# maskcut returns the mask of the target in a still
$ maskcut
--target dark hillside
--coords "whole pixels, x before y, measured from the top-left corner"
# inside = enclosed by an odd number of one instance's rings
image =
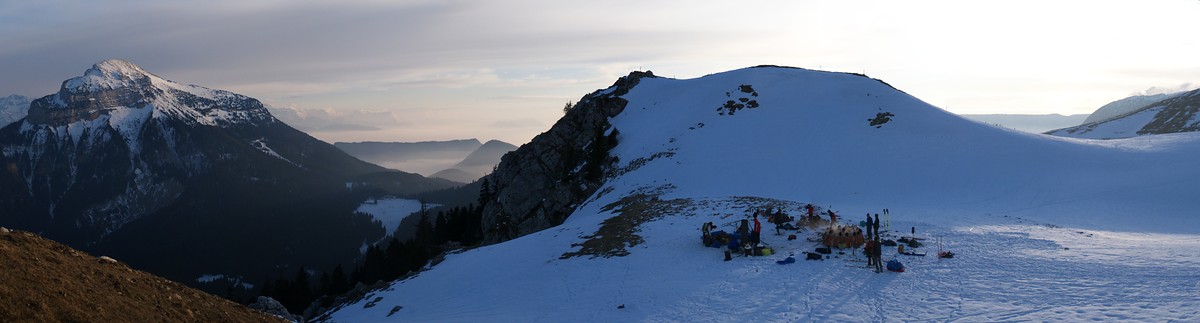
[[[0,229],[0,301],[0,321],[7,322],[30,321],[53,322],[266,322],[283,320],[250,309],[235,303],[129,267],[121,263],[95,257],[28,232]]]

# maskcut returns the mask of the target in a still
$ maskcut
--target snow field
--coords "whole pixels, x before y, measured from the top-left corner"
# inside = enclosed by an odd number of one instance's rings
[[[393,234],[405,218],[412,214],[421,210],[421,204],[418,200],[395,198],[384,198],[360,205],[356,212],[361,212],[371,215],[374,219],[379,220],[384,228],[387,235]],[[430,208],[440,206],[435,204],[428,204],[427,207]],[[432,221],[436,219],[429,219]]]
[[[995,223],[990,225],[945,226],[914,221],[898,214],[892,217],[893,228],[917,226],[918,236],[926,237],[925,257],[897,255],[894,248],[885,249],[885,260],[895,258],[907,265],[906,273],[875,273],[866,268],[862,252],[845,250],[824,261],[803,261],[803,251],[812,251],[816,244],[803,238],[815,236],[815,230],[803,230],[794,242],[773,234],[773,224],[764,223],[763,241],[777,250],[775,255],[759,257],[736,257],[730,262],[722,261],[724,250],[700,246],[699,223],[738,220],[745,210],[740,207],[717,211],[734,217],[676,214],[643,225],[645,244],[631,248],[629,257],[557,259],[582,235],[592,233],[600,224],[576,221],[517,240],[449,256],[443,264],[366,299],[384,298],[372,309],[355,303],[334,315],[335,322],[355,322],[387,319],[401,321],[478,321],[501,322],[612,321],[873,321],[935,320],[940,321],[1083,320],[1193,320],[1200,317],[1195,305],[1200,277],[1193,269],[1200,260],[1187,255],[1200,246],[1200,235],[1134,234],[1058,227],[1010,217],[983,215],[968,216],[968,222]],[[935,237],[941,237],[945,248],[958,254],[954,259],[936,259]],[[799,261],[785,266],[774,263],[792,253]],[[389,317],[387,313],[396,305],[404,307]],[[595,220],[607,215],[597,214],[588,218]]]

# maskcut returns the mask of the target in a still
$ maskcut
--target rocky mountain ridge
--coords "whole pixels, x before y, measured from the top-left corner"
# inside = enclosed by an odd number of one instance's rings
[[[1078,126],[1048,131],[1047,134],[1066,137],[1094,139],[1107,139],[1126,138],[1139,136],[1200,131],[1200,116],[1197,115],[1200,110],[1200,89],[1168,95],[1161,95],[1147,98],[1157,98],[1162,97],[1163,99],[1143,104],[1137,109],[1099,121],[1088,123]]]
[[[481,198],[485,241],[493,243],[510,239],[562,223],[578,204],[593,193],[602,183],[602,178],[585,176],[585,170],[591,168],[595,172],[605,172],[612,161],[607,158],[607,147],[596,143],[613,134],[608,119],[622,112],[627,102],[622,96],[644,79],[656,77],[651,71],[631,73],[615,82],[613,86],[585,95],[560,119],[551,128],[502,158],[495,171],[484,178]],[[600,154],[603,158],[591,157]]]

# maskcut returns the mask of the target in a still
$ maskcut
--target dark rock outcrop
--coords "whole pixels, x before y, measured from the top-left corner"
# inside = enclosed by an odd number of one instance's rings
[[[597,138],[613,134],[608,119],[622,112],[628,102],[620,97],[630,91],[642,78],[655,77],[651,71],[632,73],[620,79],[610,88],[596,91],[584,97],[547,131],[537,136],[530,142],[504,156],[494,172],[483,180],[485,186],[481,189],[482,217],[485,243],[501,242],[560,224],[569,216],[577,205],[593,193],[603,182],[604,178],[587,178],[585,169],[600,167],[604,170],[612,160],[602,160],[603,165],[584,165],[590,162],[596,163],[597,159],[589,157],[599,145],[593,145]]]
[[[302,316],[290,313],[283,305],[273,298],[264,296],[259,296],[254,303],[248,305],[249,308],[258,311],[283,318],[293,322],[302,322],[305,320]]]
[[[1188,93],[1176,96],[1172,98],[1161,101],[1155,104],[1163,107],[1158,111],[1153,120],[1137,132],[1139,135],[1172,133],[1200,131],[1200,119],[1197,118],[1197,113],[1200,112],[1200,90],[1195,90]]]

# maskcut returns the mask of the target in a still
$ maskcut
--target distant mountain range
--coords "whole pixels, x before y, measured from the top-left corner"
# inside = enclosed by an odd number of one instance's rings
[[[1147,96],[1136,96],[1116,101],[1101,108],[1089,120],[1094,120],[1078,126],[1068,127],[1050,131],[1046,134],[1068,137],[1096,139],[1106,139],[1127,138],[1137,136],[1200,131],[1200,89],[1185,92]]]
[[[490,140],[472,152],[452,167],[433,174],[429,177],[442,178],[463,183],[468,183],[474,181],[487,174],[491,173],[492,169],[499,163],[504,154],[515,150],[518,148],[511,144],[497,140]]]
[[[430,177],[442,178],[461,183],[466,183],[476,180],[490,172],[504,154],[518,147],[498,140],[491,140],[486,143],[481,143],[476,139],[464,139],[462,140],[411,142],[338,142],[333,144],[349,154],[363,160],[397,170],[409,171],[421,174],[426,174]]]
[[[1051,130],[1078,125],[1083,123],[1089,116],[1088,114],[1063,115],[1058,114],[963,114],[962,116],[969,119],[1013,129],[1029,132],[1040,133]]]
[[[387,169],[361,161],[276,119],[258,100],[230,92],[168,81],[123,60],[108,60],[94,65],[82,75],[65,81],[58,92],[32,101],[26,118],[0,129],[0,163],[7,170],[0,173],[0,225],[32,231],[85,250],[114,256],[135,267],[183,282],[194,282],[197,276],[217,274],[257,280],[302,266],[325,269],[354,260],[364,242],[380,239],[383,229],[366,216],[352,213],[368,194],[406,194],[451,187],[455,183]]]

